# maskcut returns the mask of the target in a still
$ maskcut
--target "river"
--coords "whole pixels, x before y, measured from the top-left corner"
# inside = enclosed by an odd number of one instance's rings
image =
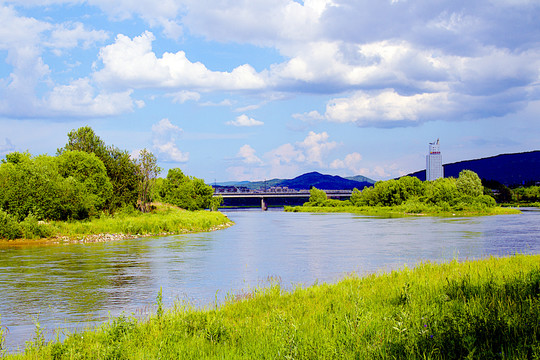
[[[44,328],[47,339],[55,338],[55,329],[72,329],[96,325],[121,314],[143,316],[153,311],[156,297],[161,287],[165,306],[172,306],[175,301],[186,301],[200,307],[220,302],[229,294],[238,294],[279,280],[284,287],[308,286],[317,282],[334,282],[350,273],[364,274],[413,266],[419,262],[476,259],[492,255],[501,256],[517,253],[540,254],[540,210],[531,208],[520,215],[442,218],[434,217],[380,218],[347,214],[285,213],[281,211],[231,211],[225,212],[237,225],[217,232],[127,240],[105,243],[9,248],[0,248],[0,320],[7,336],[5,344],[9,351],[20,349],[34,334],[36,320]]]

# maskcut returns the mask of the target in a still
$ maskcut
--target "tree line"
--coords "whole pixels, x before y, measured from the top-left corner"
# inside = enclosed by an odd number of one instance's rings
[[[55,156],[43,155],[33,156],[27,152],[15,152],[7,154],[0,164],[0,228],[7,220],[21,222],[28,218],[39,220],[81,220],[105,214],[109,215],[126,208],[137,209],[142,212],[149,212],[151,201],[163,201],[190,210],[197,210],[219,205],[219,200],[212,201],[213,190],[200,179],[184,175],[180,169],[171,169],[166,179],[157,178],[161,170],[157,165],[157,159],[150,151],[143,149],[135,159],[126,151],[107,144],[87,126],[68,132],[68,141],[64,147],[58,149]]]
[[[459,210],[472,207],[492,207],[496,205],[494,198],[485,194],[481,179],[472,171],[463,169],[458,178],[441,178],[434,181],[422,181],[417,178],[408,176],[397,179],[376,182],[373,187],[365,187],[362,191],[354,189],[350,199],[344,202],[327,198],[326,193],[322,190],[311,188],[310,199],[306,206],[342,206],[346,205],[361,206],[385,206],[383,207],[406,205],[419,205],[419,209],[424,206],[436,206],[446,211],[451,210]]]

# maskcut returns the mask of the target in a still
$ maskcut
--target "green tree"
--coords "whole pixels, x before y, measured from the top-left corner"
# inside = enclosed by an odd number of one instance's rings
[[[142,212],[149,212],[148,204],[153,200],[150,198],[153,182],[154,180],[161,171],[161,170],[157,165],[157,158],[150,152],[146,149],[142,149],[139,153],[137,161],[138,169],[138,206]]]
[[[119,149],[113,146],[107,146],[101,138],[95,134],[91,127],[86,126],[68,132],[68,142],[65,147],[57,150],[57,154],[61,155],[64,151],[83,151],[89,153],[94,153],[103,163],[105,167],[112,186],[112,193],[106,205],[111,212],[125,205],[136,205],[138,197],[138,176],[139,172],[138,167],[127,151]]]
[[[458,192],[455,178],[440,178],[433,181],[426,182],[426,195],[428,201],[434,204],[440,204],[444,203],[449,204],[453,203],[458,196]]]
[[[458,179],[456,181],[456,185],[458,192],[462,195],[466,195],[470,196],[475,197],[479,196],[483,194],[483,186],[481,180],[478,175],[474,172],[470,170],[462,170],[459,175]]]
[[[15,163],[6,161],[0,165],[0,183],[2,191],[0,193],[0,207],[20,221],[32,214],[39,219],[64,220],[69,218],[80,219],[88,217],[90,210],[89,205],[93,202],[88,197],[88,192],[84,185],[73,177],[64,178],[59,174],[57,158],[43,155],[32,158],[25,156],[19,157],[15,155],[9,159],[18,158],[22,160]]]
[[[88,194],[89,203],[87,207],[96,210],[101,210],[110,199],[112,194],[112,185],[107,175],[106,169],[102,161],[93,153],[89,153],[81,151],[65,151],[57,157],[59,174],[65,178],[72,177],[84,186]]]
[[[313,186],[310,190],[310,197],[308,203],[305,205],[312,206],[323,206],[327,200],[327,195],[325,191],[324,190],[320,190],[314,187]]]
[[[203,180],[198,178],[186,176],[179,168],[174,168],[169,170],[166,179],[163,192],[165,201],[169,203],[191,211],[209,208],[212,206],[212,202],[213,190],[211,186],[205,184]]]

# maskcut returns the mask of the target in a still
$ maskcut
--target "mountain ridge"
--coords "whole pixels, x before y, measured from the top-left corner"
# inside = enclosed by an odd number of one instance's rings
[[[443,165],[445,177],[458,177],[460,171],[467,169],[476,172],[480,178],[487,180],[495,180],[507,186],[517,186],[540,181],[540,150],[533,150],[535,151],[501,154],[483,158],[467,160],[445,164]],[[412,176],[424,181],[426,177],[425,170],[420,170],[404,176]]]
[[[371,186],[375,181],[359,174],[351,179],[333,175],[322,174],[318,172],[310,172],[298,176],[292,179],[275,179],[264,181],[259,181],[251,182],[247,181],[231,182],[217,183],[214,187],[243,187],[251,190],[255,190],[274,187],[286,187],[295,190],[308,190],[312,187],[327,190],[351,190],[355,188],[362,189],[366,186]],[[354,180],[354,178],[365,179],[365,181],[360,181]]]

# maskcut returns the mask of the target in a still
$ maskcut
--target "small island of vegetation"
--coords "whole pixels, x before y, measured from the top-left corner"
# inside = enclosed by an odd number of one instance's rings
[[[68,143],[57,151],[56,156],[41,155],[33,156],[28,153],[14,152],[6,155],[0,165],[0,240],[21,243],[39,240],[43,242],[106,241],[120,238],[215,230],[232,224],[225,215],[218,212],[200,211],[206,209],[217,209],[221,199],[212,197],[214,190],[201,179],[185,175],[177,168],[169,170],[167,178],[156,178],[161,170],[154,155],[145,149],[140,152],[137,158],[132,158],[128,152],[105,144],[90,127],[83,127],[68,134]]]
[[[415,177],[406,177],[378,182],[372,187],[366,187],[361,191],[354,189],[350,199],[343,201],[327,198],[325,191],[314,188],[310,189],[310,199],[303,206],[293,207],[285,207],[285,211],[300,212],[347,212],[380,216],[406,216],[411,215],[464,216],[510,214],[519,213],[519,210],[497,206],[495,199],[491,196],[484,193],[484,188],[480,179],[477,174],[469,170],[462,170],[458,178],[441,178],[434,181],[422,181]]]

